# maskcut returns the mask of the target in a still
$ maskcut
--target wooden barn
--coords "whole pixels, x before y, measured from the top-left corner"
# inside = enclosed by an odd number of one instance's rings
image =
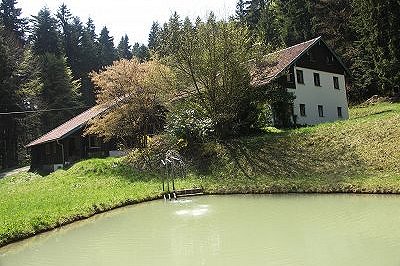
[[[105,142],[95,136],[84,136],[83,134],[89,120],[103,113],[106,109],[96,106],[95,106],[68,121],[44,135],[25,146],[31,150],[31,170],[37,170],[51,172],[77,161],[85,158],[98,157],[105,157],[118,154],[116,142],[115,141]]]

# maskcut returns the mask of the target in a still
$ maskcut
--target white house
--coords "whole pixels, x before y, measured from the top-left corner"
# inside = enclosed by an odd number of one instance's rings
[[[328,46],[320,37],[314,39],[273,53],[266,56],[267,60],[252,76],[252,83],[254,87],[263,86],[274,80],[280,83],[296,96],[293,107],[293,117],[297,124],[304,125],[313,125],[326,122],[330,122],[349,118],[347,95],[346,94],[346,79],[349,75],[349,71],[338,56]]]

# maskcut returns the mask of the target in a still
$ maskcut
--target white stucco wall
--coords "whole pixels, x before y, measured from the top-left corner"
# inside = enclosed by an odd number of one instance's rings
[[[304,125],[313,125],[326,122],[332,122],[341,119],[349,119],[348,105],[345,84],[345,76],[326,72],[303,68],[295,67],[295,72],[296,74],[296,70],[303,70],[304,84],[299,84],[297,81],[297,75],[295,74],[296,89],[288,89],[288,91],[293,92],[297,98],[294,101],[294,113],[297,117],[297,124]],[[314,73],[319,73],[321,86],[314,86]],[[306,116],[300,116],[300,104],[305,104]],[[339,90],[335,89],[333,79],[334,76],[339,78]],[[324,117],[319,117],[318,105],[323,105]],[[337,107],[342,107],[342,118],[338,117]]]

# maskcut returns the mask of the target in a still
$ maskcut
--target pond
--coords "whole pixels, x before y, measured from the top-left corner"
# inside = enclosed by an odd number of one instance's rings
[[[114,265],[118,266],[131,265],[316,265],[400,265],[400,197],[386,195],[346,195],[271,195],[209,196],[188,198],[170,202],[156,201],[119,209],[62,228],[0,249],[0,266],[22,265],[26,266],[69,265]]]

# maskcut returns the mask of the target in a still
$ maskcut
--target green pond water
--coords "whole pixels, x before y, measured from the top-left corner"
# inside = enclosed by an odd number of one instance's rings
[[[368,195],[277,195],[247,196],[213,196],[189,198],[171,202],[157,201],[137,205],[113,211],[0,249],[0,266],[13,266],[82,265],[86,266],[112,265],[116,266],[135,265],[301,265],[387,265],[400,266],[400,196]]]

